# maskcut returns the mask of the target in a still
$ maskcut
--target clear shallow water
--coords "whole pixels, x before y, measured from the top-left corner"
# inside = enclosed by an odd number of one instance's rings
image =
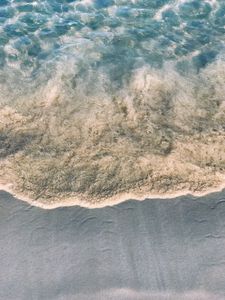
[[[225,270],[224,266],[225,256],[225,193],[216,193],[197,199],[187,196],[174,199],[135,201],[128,201],[115,206],[90,210],[76,206],[51,210],[43,210],[31,206],[14,198],[5,192],[0,192],[0,300],[7,300],[106,300],[225,300]]]
[[[225,168],[225,156],[223,146],[225,139],[225,63],[224,59],[225,17],[224,1],[172,1],[167,0],[131,1],[110,0],[62,1],[15,1],[1,1],[0,14],[0,118],[0,174],[4,181],[13,183],[18,190],[29,194],[32,198],[56,201],[60,197],[81,195],[92,202],[126,192],[140,192],[145,195],[182,190],[202,191],[218,185],[224,180]]]
[[[0,6],[0,66],[14,69],[26,76],[34,75],[42,68],[48,68],[62,58],[71,59],[70,55],[81,64],[80,70],[87,68],[103,68],[115,80],[131,72],[131,70],[146,65],[161,67],[167,61],[175,61],[178,68],[194,68],[198,70],[214,60],[224,50],[225,19],[224,15],[225,11],[224,1],[209,1],[147,0],[134,1],[112,0],[92,0],[76,1],[50,0],[38,1],[2,0]]]

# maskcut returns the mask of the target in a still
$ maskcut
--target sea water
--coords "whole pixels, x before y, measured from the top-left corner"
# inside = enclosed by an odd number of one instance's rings
[[[115,0],[49,0],[39,1],[1,0],[0,7],[0,136],[1,177],[5,183],[12,183],[17,190],[43,202],[74,197],[90,202],[102,201],[127,192],[144,195],[187,190],[200,192],[219,185],[224,181],[225,167],[224,141],[225,101],[225,64],[224,60],[225,10],[224,1],[135,0],[131,1]]]
[[[48,76],[52,76],[51,72],[59,61],[76,61],[76,69],[73,76],[95,70],[100,70],[118,84],[123,79],[129,78],[133,71],[144,66],[149,66],[160,69],[166,62],[174,62],[178,70],[182,71],[189,68],[199,71],[218,58],[223,55],[225,26],[224,13],[224,1],[208,1],[148,0],[127,1],[119,0],[95,0],[84,1],[62,0],[26,1],[2,0],[0,6],[0,28],[1,32],[0,47],[0,60],[1,68],[18,74],[21,78],[36,78],[44,70]]]

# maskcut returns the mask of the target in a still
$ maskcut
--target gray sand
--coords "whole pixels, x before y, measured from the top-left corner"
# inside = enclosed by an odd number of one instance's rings
[[[130,299],[134,300],[151,299],[158,300],[205,299],[210,300],[225,299],[225,190],[221,193],[216,193],[198,199],[188,196],[167,200],[128,201],[112,207],[107,207],[100,209],[88,209],[75,206],[50,210],[42,210],[15,199],[9,194],[5,192],[0,192],[0,299],[33,300],[65,300],[93,300]]]

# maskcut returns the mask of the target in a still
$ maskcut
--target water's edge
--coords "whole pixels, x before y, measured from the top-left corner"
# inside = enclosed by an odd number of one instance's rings
[[[209,197],[213,194],[221,193],[225,191],[225,184],[222,184],[218,187],[213,188],[200,192],[194,192],[189,190],[185,190],[172,193],[151,194],[145,195],[134,193],[124,193],[116,195],[107,199],[99,199],[99,201],[91,203],[86,201],[81,198],[75,197],[59,200],[53,200],[42,202],[42,199],[35,200],[26,196],[25,194],[14,192],[13,188],[9,185],[0,185],[0,192],[4,191],[8,193],[12,196],[19,200],[27,203],[33,206],[49,210],[64,207],[78,206],[91,209],[102,208],[117,205],[124,202],[131,200],[142,201],[150,200],[177,199],[175,198],[192,197],[200,198],[202,197],[209,196]]]

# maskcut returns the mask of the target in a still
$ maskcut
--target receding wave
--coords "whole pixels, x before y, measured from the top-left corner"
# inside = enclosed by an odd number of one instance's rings
[[[225,140],[225,62],[221,59],[198,72],[181,75],[172,64],[167,64],[161,69],[142,67],[132,71],[129,78],[124,78],[123,83],[120,87],[113,86],[105,73],[100,70],[93,70],[83,76],[75,76],[73,62],[59,62],[54,75],[44,83],[29,84],[18,80],[14,87],[12,78],[10,88],[5,82],[1,82],[0,131],[0,173],[2,183],[12,183],[14,191],[22,193],[43,203],[62,201],[62,199],[74,197],[90,203],[102,202],[123,193],[133,193],[137,195],[160,194],[185,190],[196,192],[219,186],[223,182],[225,173],[225,154],[224,150]]]

